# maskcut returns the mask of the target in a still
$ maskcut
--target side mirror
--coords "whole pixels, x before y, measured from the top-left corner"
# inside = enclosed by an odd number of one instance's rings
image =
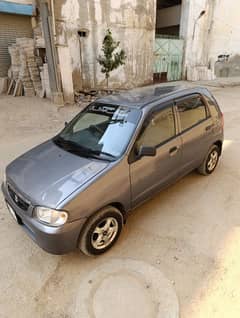
[[[146,156],[152,157],[156,156],[156,154],[157,152],[155,147],[144,146],[140,146],[140,148],[138,154],[138,158],[140,158]]]
[[[65,122],[64,126],[65,124],[65,128],[68,124],[69,123],[65,121]]]

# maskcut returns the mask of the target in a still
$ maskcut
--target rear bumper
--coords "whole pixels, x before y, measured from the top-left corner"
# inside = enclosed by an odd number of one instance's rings
[[[87,219],[80,219],[71,223],[67,223],[61,227],[51,227],[43,224],[39,222],[31,216],[27,215],[27,213],[19,208],[15,203],[10,196],[8,192],[5,184],[2,184],[2,190],[5,200],[12,208],[16,214],[19,224],[32,239],[43,249],[47,252],[58,255],[67,253],[72,251],[76,249],[78,244],[78,240],[81,229],[86,220]]]

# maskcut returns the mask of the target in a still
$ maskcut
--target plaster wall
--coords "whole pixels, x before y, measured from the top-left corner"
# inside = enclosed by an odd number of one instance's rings
[[[184,74],[186,79],[191,80],[211,80],[220,75],[219,68],[223,67],[226,68],[226,61],[218,63],[218,55],[231,55],[228,66],[229,70],[222,73],[226,76],[240,76],[240,70],[238,54],[240,54],[240,48],[239,35],[240,31],[239,20],[239,14],[240,4],[233,0],[184,0],[182,8],[181,28],[180,31],[181,35],[185,40],[185,45]],[[206,12],[201,16],[202,12]]]
[[[184,65],[184,77],[189,80],[196,80],[213,79],[214,75],[211,69],[209,69],[209,60],[208,55],[210,43],[210,37],[209,30],[211,25],[213,10],[213,6],[214,0],[209,1],[207,0],[183,0],[180,34],[185,40]],[[204,11],[205,13],[201,15]]]
[[[113,34],[114,39],[120,42],[120,47],[125,50],[127,57],[125,65],[116,70],[111,73],[109,81],[109,86],[113,88],[117,87],[128,88],[149,83],[151,83],[153,74],[153,51],[155,34],[156,0],[134,0],[130,1],[124,0],[91,0],[87,1],[81,0],[61,0],[55,3],[56,29],[57,35],[56,39],[58,48],[64,47],[64,58],[60,56],[60,60],[69,60],[64,64],[68,65],[68,77],[70,66],[72,77],[74,91],[83,88],[96,88],[105,87],[106,84],[104,76],[101,72],[101,68],[97,63],[96,59],[101,52],[102,43],[106,29],[110,28]],[[79,30],[87,30],[87,37],[80,38],[78,34]],[[65,65],[61,65],[62,73],[66,76],[64,72]],[[61,49],[59,49],[59,54],[62,54]]]
[[[240,4],[238,1],[230,0],[217,0],[216,3],[213,19],[212,30],[213,35],[211,38],[211,44],[209,52],[209,57],[211,61],[214,61],[214,65],[215,75],[218,77],[225,77],[240,76],[240,43],[239,39],[240,33],[239,16]],[[228,60],[220,59],[216,64],[216,61],[220,55],[230,56],[226,59]]]

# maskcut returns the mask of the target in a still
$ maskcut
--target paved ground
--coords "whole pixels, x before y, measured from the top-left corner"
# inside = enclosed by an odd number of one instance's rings
[[[89,317],[102,318],[102,308],[109,315],[109,308],[114,308],[112,318],[118,318],[116,308],[121,304],[130,300],[151,303],[138,317],[157,317],[149,292],[143,291],[143,285],[148,289],[155,288],[150,277],[151,271],[157,271],[155,275],[164,282],[162,290],[158,290],[160,300],[164,292],[172,296],[166,297],[166,305],[177,295],[182,318],[238,318],[240,310],[240,291],[239,287],[240,273],[240,176],[239,168],[240,144],[240,114],[239,109],[240,87],[232,88],[212,88],[225,114],[226,140],[224,148],[224,155],[217,171],[210,177],[206,178],[193,173],[137,209],[129,220],[117,245],[108,253],[98,258],[89,258],[76,251],[66,256],[54,256],[46,253],[36,246],[12,220],[0,195],[0,317],[18,317],[71,318],[75,317],[88,318],[81,315],[81,303],[87,296],[84,291],[87,282],[94,287],[86,289],[86,293],[95,291]],[[80,110],[76,107],[62,108],[58,109],[47,101],[34,98],[17,98],[0,96],[0,182],[5,165],[17,156],[33,146],[51,136],[63,126],[64,122]],[[112,275],[108,262],[115,262],[115,266],[121,267],[124,262],[128,269],[116,277]],[[127,280],[133,260],[139,263],[139,277]],[[97,291],[94,277],[102,277],[103,272],[109,270],[99,284]],[[115,293],[121,290],[125,300],[118,294],[116,298],[111,298],[111,290]],[[168,305],[170,318],[172,305]],[[176,299],[173,306],[178,306]]]

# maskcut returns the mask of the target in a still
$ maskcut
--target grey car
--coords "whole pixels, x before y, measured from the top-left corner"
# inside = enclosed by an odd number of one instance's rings
[[[175,86],[150,86],[101,98],[91,104],[81,112],[56,136],[24,154],[8,165],[2,189],[8,209],[14,218],[39,246],[50,253],[63,254],[78,248],[88,255],[97,255],[109,250],[117,240],[129,214],[133,209],[180,178],[196,169],[203,175],[209,175],[215,170],[222,152],[223,138],[223,116],[215,99],[206,88],[186,88]]]

